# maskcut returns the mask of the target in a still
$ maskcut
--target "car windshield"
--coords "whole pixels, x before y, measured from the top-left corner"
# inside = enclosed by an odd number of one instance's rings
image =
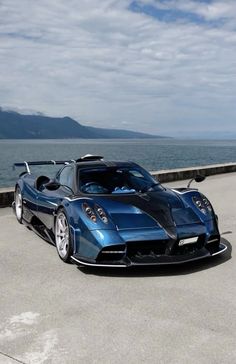
[[[79,190],[84,193],[91,194],[130,194],[140,192],[154,191],[158,190],[163,189],[159,182],[154,179],[147,171],[140,167],[96,167],[91,168],[85,168],[79,170]]]

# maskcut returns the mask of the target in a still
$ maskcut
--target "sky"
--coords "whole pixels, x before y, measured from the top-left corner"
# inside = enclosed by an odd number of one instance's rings
[[[27,113],[39,112],[51,116],[70,116],[85,125],[100,127],[118,128],[179,137],[196,137],[203,136],[236,137],[236,0],[75,0],[0,0],[0,106]]]

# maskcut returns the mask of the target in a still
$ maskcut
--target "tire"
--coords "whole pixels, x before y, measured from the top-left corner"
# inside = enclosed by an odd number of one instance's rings
[[[66,215],[63,209],[60,209],[57,214],[55,222],[55,243],[57,251],[59,256],[64,262],[69,263],[70,263],[70,259],[73,251],[72,241],[70,231],[68,220]]]
[[[17,220],[20,224],[22,224],[23,214],[23,203],[22,194],[21,190],[19,186],[17,186],[15,192],[15,212]]]

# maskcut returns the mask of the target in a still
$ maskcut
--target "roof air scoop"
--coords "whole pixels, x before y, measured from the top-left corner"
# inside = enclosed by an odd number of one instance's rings
[[[83,156],[76,160],[76,162],[91,161],[101,160],[105,157],[97,155],[95,155],[87,154]]]

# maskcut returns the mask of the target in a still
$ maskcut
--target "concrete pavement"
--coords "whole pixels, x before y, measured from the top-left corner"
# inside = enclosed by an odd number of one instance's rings
[[[212,202],[219,217],[221,231],[229,249],[225,256],[181,266],[129,270],[76,268],[76,266],[64,264],[58,257],[55,248],[45,242],[23,226],[18,224],[10,208],[0,209],[0,248],[1,252],[0,275],[1,279],[0,292],[0,364],[31,363],[35,364],[120,363],[168,363],[219,364],[236,362],[236,269],[234,248],[236,237],[236,172],[226,175],[212,176],[197,186]],[[187,181],[180,181],[168,185],[175,186],[186,186]]]

